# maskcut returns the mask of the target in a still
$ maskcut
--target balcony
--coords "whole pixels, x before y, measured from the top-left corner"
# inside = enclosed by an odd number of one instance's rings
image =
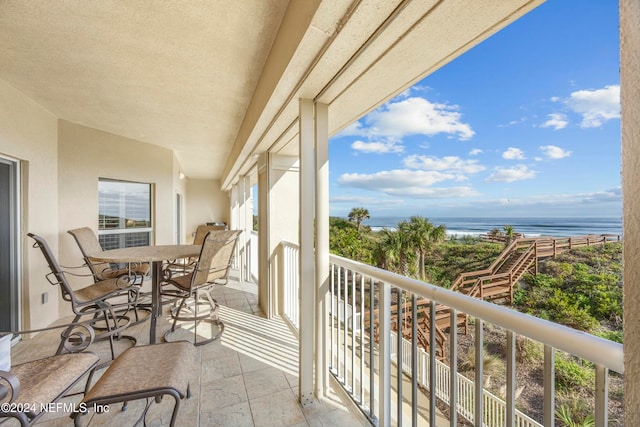
[[[220,316],[226,327],[220,340],[198,348],[198,362],[190,380],[192,397],[182,402],[177,425],[190,426],[315,426],[319,425],[346,426],[368,425],[365,419],[339,388],[323,402],[304,408],[298,402],[298,340],[296,335],[283,319],[266,319],[257,304],[256,284],[232,280],[225,286],[217,286],[212,293],[220,305]],[[37,335],[34,339],[19,342],[12,350],[13,364],[52,355],[59,342],[58,332],[51,331]],[[108,413],[86,416],[83,420],[88,426],[111,425],[133,426],[144,409],[144,401],[132,401],[124,413],[118,405],[111,405]],[[153,404],[146,419],[147,425],[167,425],[173,406],[173,399],[166,398],[159,404]],[[37,422],[37,426],[60,426],[73,424],[66,412],[47,414]],[[137,338],[137,345],[148,343],[148,321],[127,329],[125,333]],[[89,348],[107,360],[109,352],[107,342],[96,342]],[[166,317],[158,321],[158,331],[165,331],[170,325]],[[65,398],[64,403],[79,402],[80,396]],[[103,371],[97,373],[92,382],[97,380]],[[123,342],[119,345],[124,349],[127,344]],[[12,426],[11,421],[3,425]]]
[[[555,389],[555,362],[557,352],[566,352],[592,364],[595,381],[589,389],[593,396],[595,426],[624,425],[623,418],[609,419],[610,372],[624,373],[623,345],[441,288],[347,259],[331,255],[328,295],[319,297],[321,310],[326,310],[328,323],[318,328],[325,339],[323,347],[329,371],[372,422],[384,425],[458,425],[458,420],[489,427],[513,426],[532,427],[551,426],[555,424],[558,394]],[[458,373],[460,344],[459,337],[461,315],[473,321],[472,335],[475,349],[485,349],[484,337],[487,327],[500,328],[504,334],[505,368],[504,395],[499,397],[484,388],[484,351],[474,351],[474,375],[469,378]],[[538,398],[543,401],[543,412],[537,420],[516,408],[518,387],[530,385],[516,383],[516,337],[524,337],[543,345],[545,358],[541,364],[543,393]],[[296,326],[300,315],[296,303],[298,292],[298,246],[283,242],[285,315]],[[428,312],[424,316],[428,331],[448,330],[441,353],[437,353],[439,334],[430,332],[419,345],[419,336],[413,314],[417,312],[417,300],[426,298],[430,301]],[[408,322],[412,332],[400,339],[391,326]]]
[[[291,1],[202,2],[195,5],[184,2],[72,3],[0,2],[0,50],[7,54],[0,58],[0,162],[6,170],[0,193],[14,196],[2,207],[8,228],[0,236],[11,256],[1,256],[0,272],[10,272],[11,285],[1,287],[2,319],[5,330],[42,328],[68,314],[67,307],[44,279],[47,269],[42,259],[29,251],[25,231],[42,233],[64,265],[77,265],[79,253],[66,231],[83,225],[97,228],[100,178],[149,184],[153,190],[152,241],[157,244],[185,243],[200,222],[222,221],[243,230],[241,276],[259,278],[251,297],[219,295],[228,327],[223,339],[201,350],[201,370],[225,377],[216,361],[234,358],[235,377],[240,385],[236,402],[223,408],[241,405],[248,425],[262,421],[251,402],[262,397],[250,393],[244,369],[252,364],[281,372],[276,394],[290,392],[288,417],[312,425],[321,424],[320,417],[344,416],[327,404],[335,401],[340,411],[351,405],[334,397],[344,388],[366,416],[384,426],[418,417],[416,424],[456,425],[455,418],[479,421],[493,404],[515,425],[514,383],[501,400],[469,399],[453,369],[445,377],[433,354],[423,355],[425,369],[413,369],[416,345],[393,339],[390,328],[396,316],[391,306],[397,289],[475,318],[479,333],[483,324],[502,325],[510,333],[509,350],[516,336],[526,336],[545,344],[544,377],[552,384],[555,350],[563,350],[595,362],[597,383],[594,389],[597,425],[607,424],[607,370],[623,373],[621,346],[452,295],[446,291],[335,257],[328,258],[328,204],[327,138],[541,4],[543,0],[506,0],[487,4],[462,0],[420,1]],[[638,362],[640,314],[634,303],[640,299],[639,197],[640,113],[637,107],[640,12],[637,1],[620,0],[623,142],[625,334],[625,422],[640,426],[640,366]],[[368,342],[365,304],[350,300],[349,289],[372,291],[379,313],[379,341]],[[253,185],[258,185],[259,228],[259,262],[247,263]],[[207,425],[203,413],[212,413],[203,393],[187,403],[182,413],[193,424]],[[289,337],[275,349],[262,340],[244,343],[244,321],[265,328],[265,337]],[[15,349],[17,358],[51,354],[44,335]],[[436,385],[451,385],[448,393],[412,399],[413,389],[428,390],[427,378],[437,378]],[[549,384],[544,395],[545,413],[536,423],[553,426],[553,386]],[[436,409],[444,402],[460,409],[444,420]],[[298,400],[317,402],[319,411],[290,404]],[[480,381],[473,381],[474,396],[484,395]],[[403,377],[410,390],[399,394],[397,384]],[[44,421],[42,425],[68,425],[68,421]],[[269,319],[257,316],[254,307],[259,306]],[[289,322],[301,333],[290,335]],[[286,239],[297,245],[280,245]]]

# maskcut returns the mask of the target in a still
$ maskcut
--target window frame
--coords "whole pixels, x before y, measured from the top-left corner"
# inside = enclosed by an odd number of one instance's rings
[[[154,227],[155,223],[154,210],[155,198],[155,187],[153,183],[136,181],[115,179],[112,178],[98,177],[98,224],[97,231],[98,237],[106,235],[120,235],[138,233],[148,233],[149,237],[149,245],[154,245],[155,229]],[[135,184],[148,186],[149,196],[149,227],[117,228],[109,228],[105,229],[101,227],[104,222],[101,219],[100,184],[103,182],[108,182],[124,184]],[[120,249],[127,246],[118,246]]]

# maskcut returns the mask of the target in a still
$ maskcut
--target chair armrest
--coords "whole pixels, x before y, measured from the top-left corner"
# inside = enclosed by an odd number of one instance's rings
[[[19,394],[20,390],[20,383],[17,377],[9,372],[0,370],[0,402],[7,403],[11,403],[15,401]],[[4,401],[8,395],[10,396],[9,400]]]
[[[8,332],[13,335],[23,335],[59,329],[65,329],[70,328],[68,335],[64,341],[63,344],[64,349],[70,353],[76,353],[84,351],[92,344],[95,338],[95,331],[91,325],[91,319],[83,322],[71,323],[61,325],[57,325],[44,328],[29,330]]]

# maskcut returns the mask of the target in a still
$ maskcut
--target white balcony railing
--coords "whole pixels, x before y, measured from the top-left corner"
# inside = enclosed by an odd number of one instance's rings
[[[283,265],[283,285],[283,313],[296,329],[299,330],[299,304],[299,269],[298,246],[294,244],[286,242],[281,242]]]
[[[596,380],[594,385],[596,426],[606,426],[608,421],[608,386],[609,370],[623,374],[623,349],[622,345],[503,307],[353,261],[332,255],[329,318],[330,342],[326,344],[330,351],[330,370],[368,417],[379,425],[390,425],[393,417],[400,426],[403,419],[412,420],[411,425],[417,425],[418,416],[426,417],[431,425],[436,425],[436,398],[457,410],[448,412],[450,425],[455,427],[458,415],[476,425],[532,427],[554,425],[555,405],[555,350],[560,350],[592,362],[595,366]],[[475,377],[473,381],[459,374],[456,363],[449,365],[437,359],[434,350],[429,353],[418,347],[416,330],[411,335],[413,339],[398,341],[390,325],[399,321],[403,311],[392,300],[392,291],[398,301],[408,292],[410,306],[423,297],[430,300],[429,330],[436,330],[436,305],[440,313],[443,306],[449,308],[448,360],[457,360],[458,345],[457,330],[458,315],[463,313],[475,318],[475,349],[483,349],[484,322],[506,329],[506,396],[503,400],[483,389],[483,351],[475,351]],[[544,344],[544,412],[542,420],[536,421],[515,409],[515,346],[516,336],[523,336]],[[298,293],[297,246],[284,243],[284,314],[295,326],[298,321]],[[431,378],[435,379],[433,386],[434,393],[427,393],[428,411],[418,411],[419,386],[431,392]],[[411,382],[411,396],[403,396],[405,377]],[[429,334],[429,349],[436,348],[436,334]],[[392,364],[398,384],[391,386]],[[373,318],[378,318],[378,330],[374,326]],[[392,304],[396,312],[392,319]]]

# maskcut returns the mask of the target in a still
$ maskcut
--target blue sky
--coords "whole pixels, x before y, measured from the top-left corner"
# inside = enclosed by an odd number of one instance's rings
[[[610,0],[549,0],[541,6],[331,138],[329,151],[331,215],[346,216],[352,207],[366,207],[373,217],[421,215],[427,217],[576,217],[621,216],[618,3]]]

